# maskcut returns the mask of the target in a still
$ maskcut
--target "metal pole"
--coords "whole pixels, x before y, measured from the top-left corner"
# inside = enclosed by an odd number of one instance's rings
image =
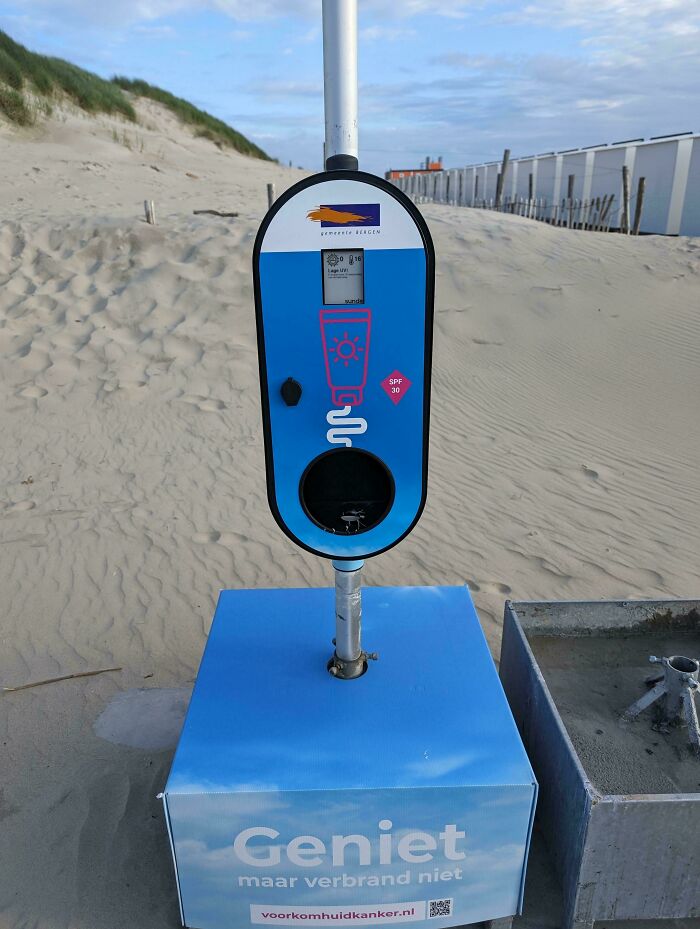
[[[361,620],[362,614],[361,591],[361,569],[364,561],[334,561],[332,563],[335,570],[335,651],[331,664],[331,672],[337,677],[348,679],[359,677],[365,671],[365,657],[361,647]]]
[[[358,95],[357,72],[357,0],[323,0],[322,7],[323,33],[325,131],[325,170],[358,169]]]
[[[326,170],[358,170],[358,93],[357,70],[357,0],[322,0],[323,33],[325,131],[324,158]],[[334,676],[345,679],[357,678],[364,673],[367,658],[375,658],[364,654],[361,645],[361,575],[362,561],[334,561],[335,577],[335,651],[328,668]]]

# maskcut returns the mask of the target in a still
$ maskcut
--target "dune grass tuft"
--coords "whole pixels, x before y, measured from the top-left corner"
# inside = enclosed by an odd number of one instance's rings
[[[20,45],[4,32],[0,31],[0,108],[7,118],[20,125],[32,124],[35,110],[26,98],[27,94],[47,97],[63,92],[81,108],[91,113],[103,112],[111,114],[118,113],[132,121],[136,120],[135,110],[124,93],[114,84],[61,59],[37,54]]]
[[[34,115],[33,111],[27,103],[23,95],[18,91],[0,84],[0,112],[4,114],[11,122],[21,126],[29,126],[33,124],[34,120]]]
[[[21,90],[24,81],[22,71],[15,59],[11,56],[0,46],[0,80],[16,90]]]
[[[167,107],[184,123],[192,126],[197,136],[206,138],[221,147],[229,147],[244,154],[263,159],[270,160],[268,155],[261,149],[226,123],[198,108],[187,101],[142,80],[132,80],[122,76],[116,76],[112,79],[115,85],[136,95],[149,98]]]
[[[125,91],[154,100],[170,109],[184,123],[192,127],[196,135],[207,138],[220,147],[228,147],[257,158],[268,159],[267,154],[240,133],[224,122],[199,109],[185,100],[141,80],[131,80],[125,77],[115,77],[109,81],[59,58],[34,53],[15,41],[6,33],[0,30],[0,111],[9,121],[21,126],[28,126],[34,124],[37,112],[51,113],[50,98],[66,95],[78,106],[89,113],[118,114],[131,121],[137,121],[136,112]]]

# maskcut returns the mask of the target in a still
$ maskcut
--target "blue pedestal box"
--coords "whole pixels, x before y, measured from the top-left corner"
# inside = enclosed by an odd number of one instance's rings
[[[317,923],[374,926],[410,921],[420,926],[448,927],[507,917],[519,912],[537,787],[468,593],[465,587],[369,588],[363,590],[365,647],[380,654],[364,676],[354,681],[335,680],[326,670],[334,624],[334,593],[330,588],[222,591],[163,800],[173,851],[183,925],[196,929],[240,929],[245,926]]]

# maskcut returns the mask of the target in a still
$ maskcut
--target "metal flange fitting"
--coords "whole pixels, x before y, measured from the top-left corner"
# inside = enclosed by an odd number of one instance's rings
[[[694,751],[700,757],[700,726],[694,697],[700,686],[700,659],[687,658],[683,656],[659,657],[651,655],[649,659],[650,663],[662,665],[663,671],[647,679],[647,684],[652,685],[649,691],[625,710],[622,715],[622,720],[628,722],[635,719],[645,710],[658,702],[658,718],[653,727],[660,731],[668,731],[671,727],[685,724],[688,729],[688,739]]]

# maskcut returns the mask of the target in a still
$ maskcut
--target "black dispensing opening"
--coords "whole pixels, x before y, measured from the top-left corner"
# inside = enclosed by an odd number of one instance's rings
[[[302,507],[311,520],[326,531],[338,534],[356,534],[368,531],[383,520],[392,506],[395,489],[393,477],[387,467],[378,457],[364,450],[352,448],[340,448],[323,453],[310,463],[301,478],[299,490]]]

